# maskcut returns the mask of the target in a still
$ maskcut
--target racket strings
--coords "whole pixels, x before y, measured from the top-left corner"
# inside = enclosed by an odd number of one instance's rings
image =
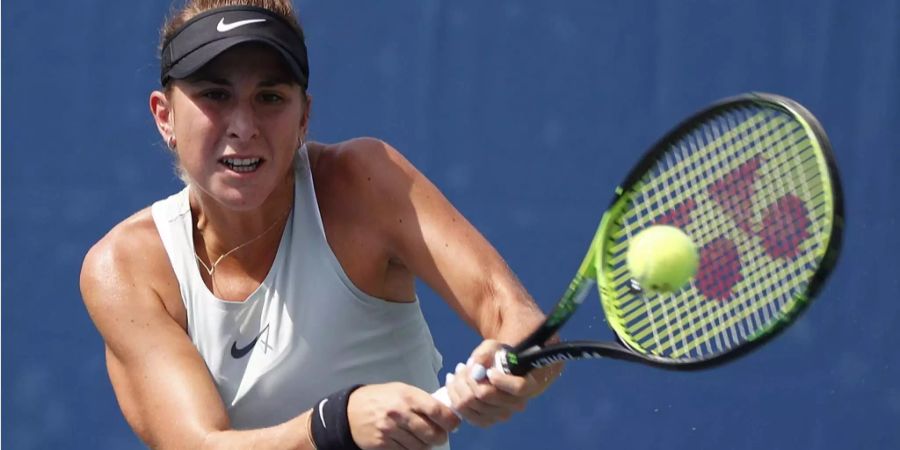
[[[701,359],[726,351],[768,331],[800,301],[810,275],[817,267],[830,226],[831,204],[815,142],[802,124],[780,108],[742,107],[724,111],[676,139],[628,195],[628,204],[616,222],[603,271],[614,286],[604,300],[612,305],[618,334],[634,349],[657,356],[680,359]],[[649,296],[634,290],[624,261],[629,239],[641,229],[660,222],[683,228],[701,248],[701,266],[690,286],[674,294]]]

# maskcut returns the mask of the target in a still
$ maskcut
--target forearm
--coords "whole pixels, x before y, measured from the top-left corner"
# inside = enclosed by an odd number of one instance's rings
[[[485,277],[474,282],[479,286],[480,296],[474,303],[478,311],[476,324],[477,330],[484,339],[492,339],[508,345],[515,345],[525,338],[538,326],[544,321],[544,314],[512,272],[505,266],[491,270],[485,270]]]
[[[202,448],[206,450],[235,449],[280,449],[315,450],[311,438],[309,424],[311,411],[308,411],[292,419],[271,427],[248,430],[232,430],[218,431],[208,434],[204,440]]]
[[[545,315],[536,304],[518,280],[509,281],[509,277],[504,277],[502,283],[497,283],[493,293],[494,297],[491,303],[496,305],[491,311],[492,317],[488,317],[484,329],[483,337],[496,340],[507,345],[516,345],[524,339],[543,323]],[[558,363],[531,371],[532,376],[541,386],[541,393],[562,373],[563,363]],[[555,335],[548,339],[548,343],[557,342],[559,337]]]

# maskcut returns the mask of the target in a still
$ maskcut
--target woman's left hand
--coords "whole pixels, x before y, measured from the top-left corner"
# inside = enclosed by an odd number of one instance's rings
[[[523,411],[528,401],[533,397],[542,392],[554,377],[543,374],[539,371],[530,373],[524,376],[517,376],[504,373],[501,368],[493,368],[494,354],[503,347],[498,341],[488,339],[474,350],[467,364],[458,364],[454,372],[447,375],[446,385],[452,408],[469,423],[482,427],[488,427],[498,422],[508,420],[513,413]],[[486,376],[477,381],[478,372],[484,373],[486,367]]]

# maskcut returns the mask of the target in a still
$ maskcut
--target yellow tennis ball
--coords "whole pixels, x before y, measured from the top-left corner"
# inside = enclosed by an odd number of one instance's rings
[[[632,276],[640,285],[643,290],[653,293],[669,293],[681,289],[696,273],[698,266],[698,254],[696,245],[685,233],[678,228],[666,225],[653,225],[641,231],[630,240],[626,260],[628,268]]]

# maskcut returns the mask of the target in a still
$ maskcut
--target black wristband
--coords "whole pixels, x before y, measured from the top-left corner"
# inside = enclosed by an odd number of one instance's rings
[[[311,428],[312,439],[318,450],[361,450],[352,437],[347,411],[350,395],[364,385],[356,385],[336,392],[324,398],[316,404],[312,411]]]

